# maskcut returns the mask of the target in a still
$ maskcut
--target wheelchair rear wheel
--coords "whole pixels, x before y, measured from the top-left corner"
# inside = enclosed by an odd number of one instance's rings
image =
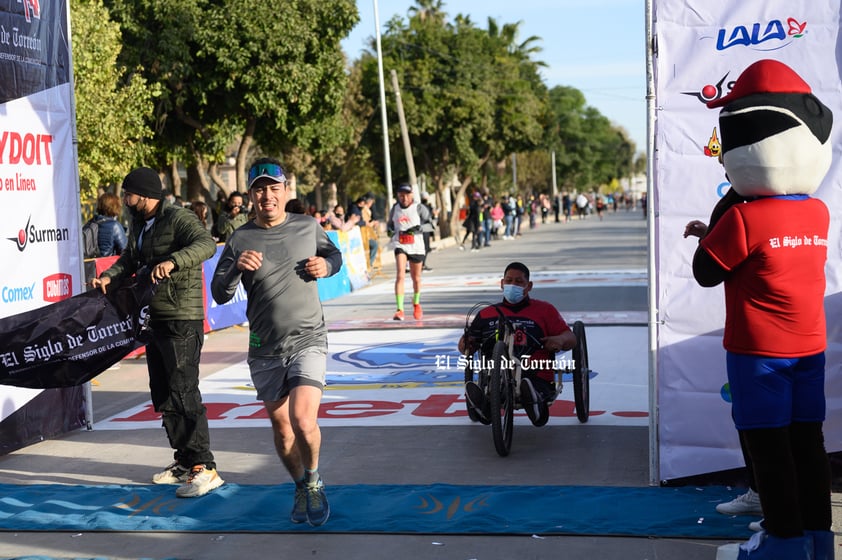
[[[577,339],[577,344],[572,351],[572,355],[574,362],[574,370],[572,374],[573,380],[573,387],[575,407],[577,418],[582,423],[587,422],[589,417],[589,377],[590,371],[588,363],[588,358],[587,343],[584,325],[582,321],[576,321],[572,329]]]
[[[513,382],[506,345],[503,341],[498,341],[494,346],[492,356],[492,366],[489,373],[489,383],[490,417],[494,442],[497,453],[501,456],[506,456],[510,453],[513,433],[514,391]]]

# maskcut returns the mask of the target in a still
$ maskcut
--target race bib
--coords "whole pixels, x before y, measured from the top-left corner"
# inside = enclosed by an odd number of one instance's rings
[[[414,243],[414,234],[410,233],[405,233],[401,232],[398,237],[399,243],[407,245]]]

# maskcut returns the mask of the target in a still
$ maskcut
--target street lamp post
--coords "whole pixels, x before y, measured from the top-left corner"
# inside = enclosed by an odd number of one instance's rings
[[[386,102],[382,56],[378,0],[373,0],[376,32],[376,42],[378,66],[379,86],[382,125],[383,133],[384,159],[384,171],[387,202],[386,209],[391,208],[394,202],[392,195],[392,182],[390,164],[390,158],[388,134],[388,125],[386,109]]]

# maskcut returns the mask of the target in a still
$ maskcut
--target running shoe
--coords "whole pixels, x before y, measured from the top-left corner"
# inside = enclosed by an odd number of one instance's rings
[[[398,321],[403,321],[404,319],[404,311],[402,310],[397,310],[393,316],[393,320]]]
[[[324,491],[324,486],[321,477],[317,482],[305,484],[306,500],[306,508],[307,522],[312,526],[321,526],[327,521],[330,514],[330,507]]]
[[[190,469],[182,466],[175,460],[162,471],[153,475],[151,481],[155,484],[180,484],[186,481],[190,472]]]
[[[423,313],[422,306],[419,304],[414,304],[413,315],[414,319],[417,320],[421,320],[423,317]]]
[[[750,487],[747,492],[737,497],[732,501],[719,504],[715,508],[717,512],[727,515],[763,515],[759,495],[753,490]]]
[[[756,532],[764,531],[765,529],[764,525],[765,521],[764,519],[760,519],[760,520],[749,523],[748,527],[751,531]]]
[[[307,505],[307,490],[305,484],[296,484],[294,498],[294,503],[290,518],[291,522],[298,524],[308,522]]]
[[[189,498],[202,496],[221,486],[224,482],[218,474],[216,470],[208,468],[204,464],[200,464],[192,467],[191,471],[185,483],[176,490],[176,496],[182,498]]]

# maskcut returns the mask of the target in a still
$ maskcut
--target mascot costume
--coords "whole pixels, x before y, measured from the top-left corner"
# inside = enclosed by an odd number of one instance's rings
[[[812,197],[830,168],[832,112],[812,94],[810,86],[789,67],[775,60],[761,60],[746,68],[727,95],[707,104],[711,108],[722,107],[719,117],[722,162],[732,187],[715,207],[693,258],[693,277],[705,288],[724,282],[726,317],[723,342],[732,401],[732,416],[750,459],[764,515],[763,529],[745,543],[731,546],[739,559],[826,560],[834,558],[834,541],[831,526],[831,473],[823,439],[826,326],[823,307],[829,212],[823,201]]]

